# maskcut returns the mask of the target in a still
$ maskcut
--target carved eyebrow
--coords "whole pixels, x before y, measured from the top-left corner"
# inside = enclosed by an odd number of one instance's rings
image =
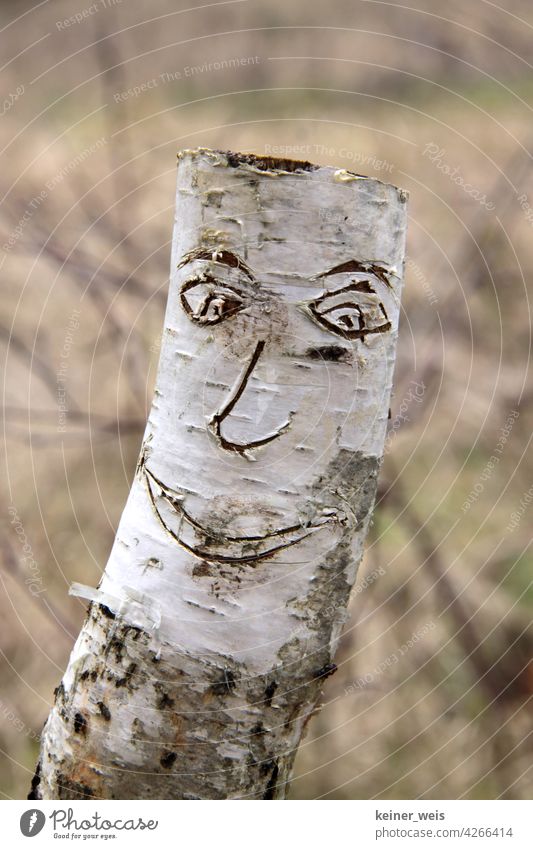
[[[388,276],[393,273],[377,263],[367,262],[363,262],[353,259],[351,259],[342,263],[323,273],[316,275],[317,279],[337,274],[353,272],[360,273],[371,273],[391,288],[391,283]]]
[[[232,268],[238,268],[245,273],[250,280],[254,280],[254,276],[251,270],[238,255],[228,250],[210,250],[202,248],[198,248],[184,255],[178,266],[178,269],[193,261],[199,259],[220,263]]]
[[[313,303],[318,303],[319,301],[323,301],[329,298],[346,292],[357,291],[372,294],[376,294],[374,289],[367,280],[362,281],[355,281],[339,289],[324,291]]]

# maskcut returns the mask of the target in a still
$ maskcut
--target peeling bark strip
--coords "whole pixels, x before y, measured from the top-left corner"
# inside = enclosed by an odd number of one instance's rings
[[[317,704],[324,680],[336,670],[333,660],[375,499],[376,479],[383,450],[396,344],[406,221],[406,193],[376,180],[308,163],[200,149],[180,153],[170,287],[157,385],[134,482],[99,589],[76,585],[71,591],[91,601],[86,621],[76,643],[43,734],[40,764],[32,785],[32,798],[56,799],[86,798],[283,798],[302,733]]]

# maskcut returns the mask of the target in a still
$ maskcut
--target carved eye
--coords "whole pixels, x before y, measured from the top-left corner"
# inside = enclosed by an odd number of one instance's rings
[[[200,278],[188,281],[183,285],[180,296],[183,309],[192,321],[205,326],[214,325],[239,312],[245,305],[244,299],[240,292],[234,288],[210,278]]]
[[[384,306],[368,283],[364,281],[355,283],[337,291],[324,293],[321,297],[309,304],[309,309],[314,318],[327,329],[344,338],[351,339],[364,338],[366,334],[382,333],[390,330],[391,326]]]

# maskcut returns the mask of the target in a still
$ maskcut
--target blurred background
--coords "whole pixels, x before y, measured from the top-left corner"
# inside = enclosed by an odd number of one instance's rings
[[[0,108],[0,339],[3,355],[2,554],[1,599],[0,790],[4,798],[25,798],[34,769],[41,730],[85,611],[85,603],[66,595],[73,580],[95,586],[106,562],[132,478],[153,388],[166,297],[178,148],[198,146],[290,155],[391,181],[411,192],[405,291],[394,392],[377,508],[337,662],[339,671],[326,682],[323,710],[313,719],[298,756],[290,797],[352,799],[530,798],[532,793],[531,536],[533,485],[530,456],[532,389],[527,379],[530,351],[529,283],[533,266],[533,9],[527,0],[507,0],[505,9],[487,0],[414,0],[412,5],[372,0],[338,0],[314,6],[301,0],[233,0],[190,7],[165,0],[83,0],[34,3],[4,0],[0,8],[3,90]]]

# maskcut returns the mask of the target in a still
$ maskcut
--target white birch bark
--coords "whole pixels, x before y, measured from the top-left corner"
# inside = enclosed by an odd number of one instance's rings
[[[333,662],[372,510],[388,415],[397,332],[406,222],[406,194],[393,186],[328,167],[202,149],[180,153],[169,297],[155,395],[135,476],[106,570],[97,589],[74,587],[72,591],[91,600],[86,622],[74,647],[43,734],[40,764],[33,782],[32,798],[283,798],[301,735],[317,704],[324,678],[336,669]]]

